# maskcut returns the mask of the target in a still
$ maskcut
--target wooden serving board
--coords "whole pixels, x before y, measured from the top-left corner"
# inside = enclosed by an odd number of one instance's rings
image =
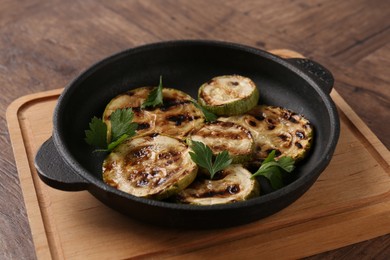
[[[22,97],[13,102],[7,110],[7,120],[14,153],[37,255],[39,259],[114,259],[141,258],[199,259],[254,258],[272,259],[299,258],[319,253],[390,233],[390,152],[357,116],[335,90],[330,94],[338,107],[341,121],[341,135],[334,155],[330,164],[310,190],[290,206],[274,215],[249,224],[231,228],[212,230],[189,230],[171,229],[152,226],[130,219],[105,206],[87,192],[66,192],[54,189],[44,184],[38,177],[33,163],[35,154],[40,145],[51,136],[53,111],[62,89],[59,89]],[[295,52],[281,50],[274,53],[287,57],[298,56]]]

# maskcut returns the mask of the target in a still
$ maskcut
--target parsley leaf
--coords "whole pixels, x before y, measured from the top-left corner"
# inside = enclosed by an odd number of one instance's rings
[[[94,116],[89,124],[89,130],[85,130],[85,141],[90,145],[100,148],[105,148],[107,145],[107,125],[100,119]]]
[[[204,143],[192,140],[191,147],[193,151],[189,153],[193,161],[198,165],[208,170],[211,180],[217,172],[222,170],[231,164],[232,160],[228,152],[224,151],[218,154],[213,161],[213,154],[211,149],[206,145]]]
[[[214,171],[213,175],[217,172],[224,169],[230,165],[232,161],[232,160],[228,152],[225,150],[218,154],[217,155],[215,159],[213,167],[214,167]]]
[[[125,134],[132,136],[135,135],[135,131],[137,127],[137,123],[130,123],[128,122],[132,122],[134,115],[131,108],[128,108],[124,109],[118,109],[113,112],[110,116],[111,126],[111,140],[114,141],[118,140],[118,139]]]
[[[267,157],[263,162],[260,167],[252,176],[252,178],[260,175],[266,177],[270,181],[272,188],[277,189],[283,187],[283,174],[288,173],[293,171],[295,167],[294,165],[295,161],[290,157],[281,157],[277,162],[275,159],[275,150],[273,150]]]
[[[206,121],[209,122],[213,122],[217,120],[218,116],[209,111],[200,105],[194,100],[192,100],[192,102],[197,108],[201,110],[204,116]]]
[[[129,138],[135,135],[138,124],[133,122],[132,121],[134,116],[133,112],[131,108],[125,109],[118,109],[113,112],[110,117],[111,123],[111,134],[110,143],[108,143],[107,136],[107,125],[100,119],[94,116],[89,124],[90,129],[85,131],[85,141],[90,145],[97,147],[96,151],[104,151],[108,152],[113,150],[117,146],[128,138]]]
[[[160,79],[159,86],[154,88],[149,94],[146,100],[142,103],[141,108],[150,107],[155,107],[163,104],[163,95],[162,91],[163,87],[162,80],[162,76],[160,76]]]

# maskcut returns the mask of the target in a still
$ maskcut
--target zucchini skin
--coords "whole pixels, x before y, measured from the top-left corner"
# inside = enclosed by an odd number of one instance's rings
[[[205,97],[203,90],[211,82],[206,82],[199,88],[198,95],[198,103],[203,107],[213,113],[219,116],[227,116],[240,115],[245,113],[257,105],[259,100],[260,94],[258,89],[254,83],[250,79],[237,75],[226,76],[221,76],[213,78],[211,81],[216,80],[223,77],[236,77],[239,79],[245,79],[250,80],[251,84],[255,87],[250,95],[234,101],[222,104],[214,105],[208,103]]]

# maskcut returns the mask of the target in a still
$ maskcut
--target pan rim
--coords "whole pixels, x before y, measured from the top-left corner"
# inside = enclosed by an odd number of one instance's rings
[[[52,135],[56,148],[66,164],[91,185],[106,192],[140,203],[149,205],[155,207],[179,210],[202,211],[208,211],[231,210],[243,207],[250,207],[275,200],[287,195],[290,191],[295,190],[305,186],[310,179],[313,183],[329,163],[336,146],[339,135],[339,121],[336,107],[333,101],[328,94],[324,92],[320,86],[303,70],[284,59],[274,55],[266,51],[252,47],[236,43],[222,41],[206,40],[179,40],[177,41],[168,41],[152,43],[124,50],[109,56],[97,62],[82,72],[71,81],[65,88],[59,98],[54,112],[53,121],[53,131]],[[310,172],[284,187],[275,191],[247,201],[243,201],[231,204],[224,204],[205,206],[199,206],[166,202],[137,197],[114,188],[105,184],[94,176],[79,163],[63,141],[63,134],[59,131],[61,114],[62,107],[66,105],[74,90],[77,89],[78,84],[83,81],[95,72],[108,64],[125,57],[141,52],[153,49],[172,47],[176,45],[185,46],[197,45],[212,46],[233,49],[251,53],[278,63],[296,74],[304,80],[315,89],[324,103],[329,114],[332,132],[329,135],[329,141],[324,150],[324,156]]]

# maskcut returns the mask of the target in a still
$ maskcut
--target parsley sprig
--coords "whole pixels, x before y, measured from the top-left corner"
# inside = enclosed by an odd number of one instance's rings
[[[152,90],[149,94],[146,100],[142,103],[141,108],[151,107],[155,107],[163,104],[163,93],[162,91],[163,87],[162,80],[162,76],[160,76],[160,80],[159,85]]]
[[[143,109],[147,107],[151,107],[154,108],[154,107],[163,105],[163,95],[162,88],[163,90],[162,76],[160,76],[160,80],[159,85],[152,90],[149,94],[146,100],[141,104],[141,108]],[[197,108],[201,110],[207,122],[213,122],[217,120],[217,116],[200,105],[194,100],[190,100]]]
[[[280,158],[276,161],[275,158],[275,150],[273,150],[267,157],[263,162],[260,167],[252,176],[252,178],[258,176],[263,176],[267,178],[270,182],[273,189],[278,189],[284,186],[283,181],[283,174],[292,172],[295,167],[294,165],[295,161],[290,157],[285,156]]]
[[[206,109],[200,105],[194,100],[192,100],[192,102],[195,106],[196,107],[201,110],[205,118],[206,122],[213,122],[217,120],[218,116]]]
[[[224,169],[232,163],[232,159],[227,151],[221,152],[214,157],[211,149],[206,145],[204,143],[192,140],[191,145],[192,152],[189,153],[193,161],[199,166],[204,168],[208,171],[210,175],[210,179],[213,179],[214,175],[219,171]]]
[[[110,138],[107,138],[107,126],[100,118],[94,117],[91,120],[89,124],[89,129],[85,131],[85,141],[90,145],[97,147],[96,151],[112,151],[114,148],[127,139],[135,135],[138,124],[132,121],[134,116],[134,114],[131,108],[127,108],[123,109],[118,109],[113,112],[110,116],[111,126],[111,133]]]

